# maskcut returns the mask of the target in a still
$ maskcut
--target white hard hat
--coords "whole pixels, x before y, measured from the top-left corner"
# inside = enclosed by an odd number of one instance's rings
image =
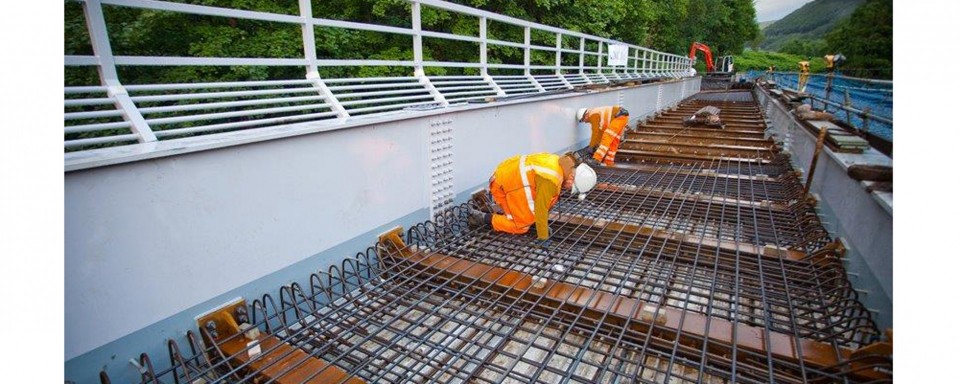
[[[572,188],[572,194],[578,195],[578,199],[582,200],[585,199],[587,192],[594,188],[597,182],[597,174],[591,167],[586,164],[581,164],[575,169],[574,176],[574,182]]]
[[[580,108],[577,112],[576,116],[578,121],[582,120],[587,110],[587,108]]]

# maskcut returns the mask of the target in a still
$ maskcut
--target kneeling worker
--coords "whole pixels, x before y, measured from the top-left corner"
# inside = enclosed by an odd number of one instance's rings
[[[515,234],[522,234],[528,232],[530,226],[536,222],[538,240],[543,242],[549,239],[550,233],[547,221],[549,211],[558,200],[562,189],[569,189],[582,200],[596,184],[597,178],[596,172],[586,164],[577,165],[572,155],[568,154],[563,156],[547,153],[514,156],[505,160],[499,164],[490,179],[489,190],[496,204],[503,210],[502,214],[485,213],[478,210],[471,210],[469,218],[472,225],[489,224],[497,231]]]
[[[589,145],[594,152],[593,159],[602,164],[608,166],[614,165],[614,160],[623,132],[629,121],[629,111],[625,108],[618,106],[610,106],[586,109],[580,109],[577,114],[580,122],[591,124],[591,137]]]

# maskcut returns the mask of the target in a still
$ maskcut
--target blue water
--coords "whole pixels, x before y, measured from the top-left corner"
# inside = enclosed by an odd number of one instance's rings
[[[829,100],[842,104],[844,103],[845,91],[849,93],[852,106],[860,110],[870,108],[871,113],[893,120],[893,92],[892,85],[878,84],[872,84],[851,79],[835,78],[833,82],[833,88]],[[870,119],[867,131],[892,142],[893,138],[893,125]],[[825,99],[826,77],[820,76],[809,76],[806,92]],[[855,114],[847,112],[828,105],[827,111],[835,114],[839,120],[848,121],[855,127],[862,128],[862,119]],[[774,79],[778,85],[796,89],[798,85],[798,74],[774,74]],[[746,74],[750,80],[766,74],[762,71],[751,71]],[[822,107],[822,103],[815,103],[818,108]]]

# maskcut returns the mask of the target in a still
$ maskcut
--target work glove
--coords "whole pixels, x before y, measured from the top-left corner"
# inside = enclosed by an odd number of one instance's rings
[[[534,244],[539,248],[545,249],[549,247],[552,243],[551,239],[549,237],[545,239],[538,239],[534,241]]]
[[[468,215],[468,224],[470,227],[477,228],[486,226],[491,221],[486,217],[489,215],[479,210],[473,208],[469,208]]]

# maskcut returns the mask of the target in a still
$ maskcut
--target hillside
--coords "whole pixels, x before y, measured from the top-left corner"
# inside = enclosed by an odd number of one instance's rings
[[[773,24],[777,22],[779,20],[768,20],[770,21],[766,21],[758,22],[758,25],[761,30],[763,30]]]
[[[803,41],[810,41],[824,38],[825,34],[832,30],[836,23],[850,15],[864,0],[815,0],[805,5],[767,27],[762,30],[765,36],[761,49],[776,51],[780,49],[784,44],[793,39],[799,39]]]
[[[804,56],[778,52],[757,51],[745,50],[741,55],[735,55],[735,66],[737,71],[765,70],[771,65],[775,66],[778,71],[798,71],[798,62],[805,60]],[[821,60],[810,60],[811,67],[811,71],[816,73],[825,71],[825,63]]]

